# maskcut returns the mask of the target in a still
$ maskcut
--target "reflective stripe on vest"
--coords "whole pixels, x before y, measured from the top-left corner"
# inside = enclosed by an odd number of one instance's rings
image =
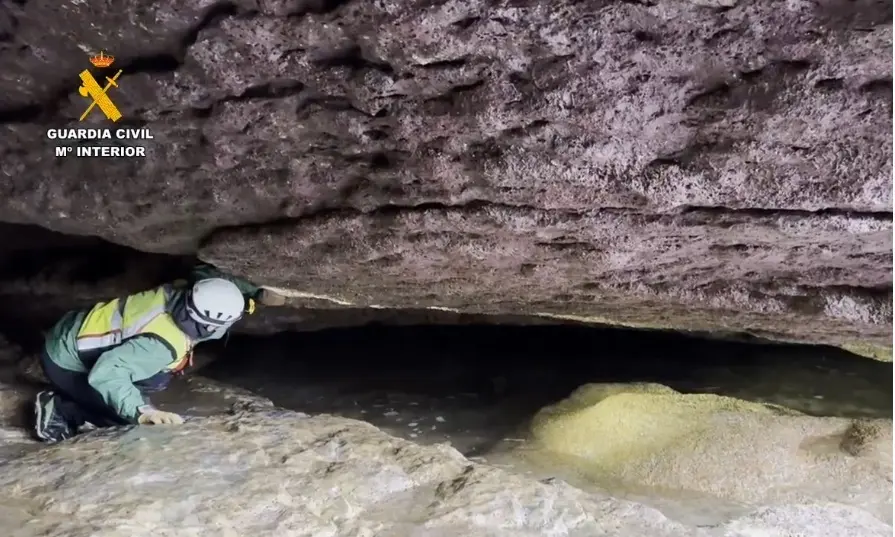
[[[125,298],[97,304],[87,315],[82,324],[77,337],[77,348],[80,353],[104,352],[135,336],[151,334],[156,336],[167,344],[172,351],[173,359],[166,369],[180,369],[188,361],[193,342],[176,325],[166,309],[167,302],[172,298],[174,290],[168,286],[162,286],[156,289],[135,294]]]

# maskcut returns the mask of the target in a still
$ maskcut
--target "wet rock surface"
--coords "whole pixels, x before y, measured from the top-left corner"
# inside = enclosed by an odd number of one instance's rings
[[[5,464],[0,479],[0,504],[9,535],[17,537],[76,535],[135,536],[215,531],[222,535],[275,532],[284,535],[372,536],[376,535],[479,536],[631,536],[648,534],[658,536],[735,537],[755,535],[756,527],[777,532],[789,527],[823,527],[828,535],[884,535],[892,528],[858,510],[833,504],[793,505],[765,509],[714,528],[699,528],[675,522],[652,507],[584,492],[561,482],[545,483],[470,461],[445,446],[423,447],[385,434],[369,424],[330,416],[309,417],[295,412],[273,410],[207,418],[177,427],[138,427],[91,432],[63,444],[36,451]]]
[[[583,334],[570,327],[487,328],[385,327],[377,329],[330,330],[296,337],[239,339],[227,350],[230,355],[203,369],[204,375],[233,381],[271,399],[279,406],[364,420],[388,433],[424,445],[448,443],[471,460],[540,480],[564,480],[580,489],[653,507],[672,519],[693,527],[719,526],[742,516],[775,535],[788,523],[811,536],[824,534],[807,517],[830,502],[850,515],[891,524],[891,364],[832,355],[833,349],[751,346],[631,333]],[[556,402],[575,409],[549,420]],[[802,522],[783,522],[777,513],[790,513]],[[560,359],[565,369],[551,368]],[[578,388],[582,381],[600,383]],[[844,531],[837,521],[832,531]]]
[[[710,330],[747,330],[770,337],[849,345],[891,346],[891,4],[872,2],[647,2],[258,2],[250,0],[110,4],[99,1],[4,3],[0,8],[0,219],[105,239],[147,251],[194,254],[263,283],[339,299],[353,306],[440,307],[483,313],[553,313],[609,322]],[[114,99],[125,114],[120,126],[147,126],[153,131],[146,160],[56,159],[45,130],[74,125],[87,103],[77,94],[77,75],[100,48],[113,55],[124,73]]]

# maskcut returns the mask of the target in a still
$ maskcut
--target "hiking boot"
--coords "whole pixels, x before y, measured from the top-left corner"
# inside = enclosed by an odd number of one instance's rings
[[[92,423],[90,422],[85,422],[85,423],[78,427],[77,431],[78,433],[79,434],[93,431],[98,429],[98,427]]]
[[[35,401],[35,433],[39,439],[49,443],[55,443],[66,439],[73,435],[65,418],[61,413],[59,407],[59,399],[53,391],[45,390],[37,394]]]

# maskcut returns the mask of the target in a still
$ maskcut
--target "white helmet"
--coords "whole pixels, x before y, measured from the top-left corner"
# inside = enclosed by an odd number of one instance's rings
[[[240,319],[245,309],[245,301],[240,289],[233,283],[223,278],[210,278],[197,281],[192,288],[186,304],[187,313],[198,324],[211,327],[228,327]]]

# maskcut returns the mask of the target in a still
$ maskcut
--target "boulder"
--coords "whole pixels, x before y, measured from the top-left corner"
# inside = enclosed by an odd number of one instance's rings
[[[892,519],[892,419],[851,419],[809,416],[785,408],[711,394],[683,394],[661,385],[647,384],[591,384],[583,386],[566,399],[541,411],[532,422],[532,432],[541,447],[558,457],[559,462],[594,480],[614,480],[640,487],[697,493],[749,505],[811,502],[832,502],[859,507],[890,523]],[[533,460],[550,458],[536,452]]]
[[[0,5],[0,220],[101,238],[149,252],[194,254],[256,281],[319,298],[338,307],[443,308],[476,313],[543,314],[603,323],[702,330],[742,330],[777,339],[830,343],[877,355],[891,348],[892,162],[891,13],[870,0],[809,2],[652,0],[641,2],[427,1],[401,2],[244,0],[135,2],[31,0]],[[56,157],[54,147],[75,142],[48,139],[48,128],[88,127],[149,128],[145,159]],[[124,116],[113,126],[97,112],[78,122],[89,102],[78,93],[78,74],[100,50],[116,58],[105,77],[123,70],[109,94]]]

